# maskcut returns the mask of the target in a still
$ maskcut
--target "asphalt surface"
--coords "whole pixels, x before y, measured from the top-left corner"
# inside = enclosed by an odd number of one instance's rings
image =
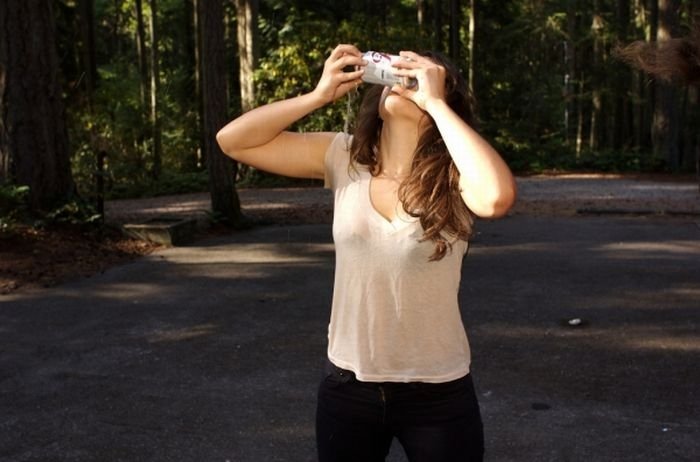
[[[314,423],[315,397],[325,351],[334,259],[329,224],[260,227],[160,252],[92,278],[0,298],[0,461],[221,461],[315,461]],[[461,306],[473,349],[473,372],[484,419],[488,461],[700,461],[700,219],[696,216],[601,216],[539,217],[519,215],[481,224],[463,268]],[[400,447],[395,443],[388,461],[405,461]]]

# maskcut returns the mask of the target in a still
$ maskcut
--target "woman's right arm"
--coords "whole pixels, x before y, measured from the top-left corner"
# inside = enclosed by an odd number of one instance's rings
[[[346,66],[363,66],[364,62],[358,49],[351,45],[339,45],[334,49],[325,63],[322,76],[316,88],[309,93],[256,108],[242,115],[225,126],[217,134],[217,140],[223,152],[237,161],[268,172],[293,177],[323,179],[325,153],[335,134],[327,132],[313,133],[298,133],[284,130],[290,125],[317,109],[343,96],[361,82],[362,69],[350,72],[342,72]]]

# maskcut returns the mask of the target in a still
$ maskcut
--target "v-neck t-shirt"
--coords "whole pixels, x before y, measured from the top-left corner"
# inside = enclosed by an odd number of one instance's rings
[[[336,366],[353,371],[358,380],[370,382],[447,382],[464,376],[469,372],[470,350],[459,308],[458,297],[462,261],[467,250],[468,242],[456,239],[442,260],[428,261],[435,249],[432,241],[421,241],[423,230],[418,219],[407,214],[399,202],[394,220],[388,220],[373,207],[370,195],[371,172],[363,165],[351,165],[349,151],[352,137],[340,132],[328,148],[325,159],[325,186],[334,192],[333,236],[336,256],[334,290],[328,336],[328,358]]]

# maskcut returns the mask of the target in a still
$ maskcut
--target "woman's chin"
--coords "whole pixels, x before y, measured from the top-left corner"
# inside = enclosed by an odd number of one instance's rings
[[[380,101],[380,115],[385,121],[387,116],[412,119],[418,121],[423,115],[423,113],[417,105],[407,98],[401,96],[387,87]]]

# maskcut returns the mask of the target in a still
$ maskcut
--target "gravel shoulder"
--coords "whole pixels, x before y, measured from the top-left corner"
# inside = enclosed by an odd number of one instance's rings
[[[700,215],[700,195],[698,185],[692,177],[657,176],[651,177],[638,177],[613,175],[573,174],[569,175],[517,177],[518,199],[510,214],[566,216],[586,214]],[[307,224],[330,223],[332,215],[332,195],[329,191],[319,187],[303,188],[240,189],[238,193],[244,213],[252,218],[279,224]],[[119,224],[146,221],[157,216],[194,217],[205,222],[210,205],[208,193],[191,194],[143,199],[110,201],[105,205],[107,222]]]

